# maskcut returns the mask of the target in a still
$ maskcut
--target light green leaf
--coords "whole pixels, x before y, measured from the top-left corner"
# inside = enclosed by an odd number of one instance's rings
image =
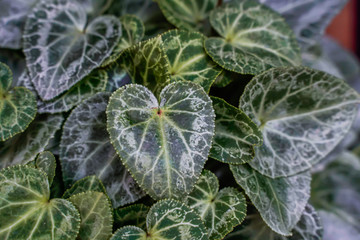
[[[174,82],[165,87],[160,94],[160,103],[156,98],[146,87],[139,85],[129,85],[116,91],[110,99],[107,109],[108,130],[110,134],[111,141],[125,165],[137,181],[154,199],[170,198],[183,198],[184,194],[191,191],[201,173],[208,156],[214,131],[214,111],[212,107],[211,100],[200,85],[189,82]]]
[[[80,217],[78,212],[74,206],[68,201],[63,199],[53,199],[49,200],[50,195],[49,188],[49,183],[46,174],[40,170],[27,166],[18,165],[13,167],[7,168],[0,171],[0,239],[15,240],[25,239],[32,240],[46,239],[53,240],[70,240],[75,239],[78,233],[80,224]]]
[[[236,230],[229,234],[224,240],[240,240],[238,239],[247,240],[261,239],[272,240],[301,240],[299,239],[308,240],[323,240],[323,229],[320,218],[315,210],[312,206],[308,204],[305,209],[299,221],[292,232],[292,236],[287,237],[279,235],[272,231],[264,222],[259,214],[255,213],[247,216],[243,224],[239,226]]]
[[[77,194],[90,191],[98,192],[102,192],[105,194],[107,194],[104,186],[100,179],[99,179],[94,175],[90,176],[88,176],[81,179],[75,182],[70,188],[66,190],[62,197],[63,198],[65,199]]]
[[[234,164],[242,164],[248,162],[254,158],[254,146],[262,144],[262,134],[254,122],[253,123],[245,113],[229,104],[222,99],[214,97],[212,97],[213,105],[216,114],[215,127],[215,134],[213,144],[210,153],[211,157],[225,163]]]
[[[209,92],[211,86],[217,77],[221,72],[221,68],[211,60],[211,58],[207,55],[203,46],[205,36],[199,33],[175,30],[171,30],[161,35],[164,50],[169,62],[169,68],[168,70],[171,75],[171,81],[180,81],[184,80],[191,81],[200,85],[204,88],[206,92]]]
[[[54,156],[51,152],[45,151],[46,152],[39,153],[35,161],[36,168],[40,169],[47,174],[49,185],[51,185],[55,176],[56,164],[56,160]]]
[[[63,127],[63,132],[60,147],[60,159],[62,167],[63,177],[66,187],[69,187],[78,180],[91,175],[95,175],[103,182],[105,187],[114,207],[118,207],[130,203],[134,202],[145,195],[123,165],[110,142],[109,136],[106,127],[106,116],[105,111],[109,98],[110,93],[99,93],[94,96],[86,100],[73,110]]]
[[[214,240],[221,240],[238,225],[240,225],[245,218],[246,214],[246,200],[243,194],[234,188],[224,188],[219,191],[219,183],[216,175],[209,171],[205,170],[198,181],[193,191],[186,198],[185,202],[188,206],[196,211],[204,222],[208,230],[209,239]]]
[[[299,220],[304,210],[310,196],[310,188],[311,176],[309,172],[304,172],[294,176],[274,179],[262,175],[250,167],[250,166],[246,164],[244,165],[230,165],[230,168],[237,183],[243,188],[250,199],[259,212],[266,223],[271,229],[281,235],[287,236],[291,235],[291,232]]]
[[[84,192],[71,196],[69,199],[79,211],[81,219],[79,234],[77,239],[86,240],[100,240],[109,239],[112,234],[112,228],[113,220],[111,204],[109,200],[105,194],[101,192]]]
[[[24,133],[16,135],[16,136],[4,142],[0,143],[0,154],[1,158],[0,165],[0,169],[5,167],[14,165],[19,164],[26,164],[31,161],[36,159],[37,154],[44,151],[53,137],[55,136],[55,132],[60,128],[64,119],[61,115],[38,115],[34,121],[32,122]]]
[[[18,87],[12,88],[12,73],[10,69],[6,64],[0,63],[0,141],[4,141],[11,138],[15,135],[24,131],[34,119],[37,111],[36,104],[36,99],[33,93],[29,90],[23,87]]]
[[[127,207],[115,209],[114,212],[114,229],[117,229],[128,225],[132,225],[140,228],[146,230],[146,217],[148,213],[150,208],[147,206],[143,204],[135,204]]]
[[[357,113],[357,107],[360,102],[358,93],[349,87],[344,81],[322,72],[302,67],[293,67],[291,68],[281,68],[273,69],[255,77],[247,86],[240,100],[240,108],[259,126],[263,133],[264,142],[262,146],[255,148],[255,158],[249,164],[261,173],[270,177],[290,176],[308,169],[327,155],[343,138],[349,130]]]
[[[28,16],[23,36],[24,50],[31,79],[40,97],[45,101],[51,100],[70,88],[86,76],[94,69],[100,65],[111,53],[121,35],[121,26],[120,22],[116,17],[110,16],[102,16],[95,19],[90,22],[83,6],[76,1],[67,1],[55,0],[50,2],[42,1],[34,8],[32,13]]]
[[[140,228],[133,226],[127,226],[119,229],[110,240],[144,240],[148,239],[157,240],[178,240],[189,239],[204,240],[209,239],[204,225],[199,216],[192,211],[189,207],[175,200],[164,200],[158,202],[152,206],[147,216],[147,232],[146,232]]]
[[[213,60],[225,69],[243,74],[250,74],[255,75],[273,67],[300,65],[301,61],[300,51],[294,35],[286,23],[280,15],[254,1],[248,0],[234,0],[233,2],[225,4],[217,8],[211,13],[210,18],[211,24],[221,37],[214,37],[208,38],[205,42],[205,46],[206,50]]]

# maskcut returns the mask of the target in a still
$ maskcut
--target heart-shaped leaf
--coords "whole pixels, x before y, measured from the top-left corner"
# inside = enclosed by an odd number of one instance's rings
[[[80,217],[78,212],[74,206],[69,201],[62,199],[53,199],[49,200],[50,195],[48,178],[44,172],[29,166],[23,166],[19,165],[4,169],[0,171],[0,238],[10,240],[28,239],[31,240],[45,239],[56,240],[70,240],[75,239],[78,233],[80,224]]]
[[[47,174],[49,185],[51,185],[55,176],[56,164],[56,160],[54,156],[51,152],[46,151],[41,153],[37,156],[37,157],[35,161],[35,166],[39,169],[40,169]]]
[[[214,37],[208,38],[205,42],[205,46],[206,50],[213,60],[225,69],[243,74],[251,74],[255,75],[273,67],[300,65],[301,61],[300,51],[296,40],[291,30],[281,16],[275,12],[251,0],[235,0],[215,9],[210,15],[210,20],[211,24],[221,37]]]
[[[63,178],[66,186],[69,187],[78,180],[90,175],[96,175],[104,184],[114,207],[120,206],[134,202],[144,196],[144,192],[139,187],[123,165],[110,142],[109,136],[106,130],[106,116],[105,111],[109,98],[110,93],[100,93],[85,101],[73,110],[64,125],[60,149],[60,160],[62,164]]]
[[[128,225],[132,225],[141,228],[141,229],[146,230],[146,218],[150,208],[147,206],[143,204],[135,204],[127,207],[116,209],[114,211],[114,229],[117,229]]]
[[[232,231],[235,226],[240,225],[245,218],[246,214],[246,200],[243,194],[238,191],[234,188],[224,188],[219,191],[219,183],[216,175],[209,171],[205,170],[198,181],[193,191],[186,198],[185,202],[188,206],[196,211],[204,222],[208,230],[209,239],[214,240],[222,240],[228,233]]]
[[[240,108],[259,126],[263,133],[264,142],[262,146],[255,148],[255,158],[249,164],[261,173],[270,177],[290,176],[308,169],[314,164],[326,156],[343,138],[349,130],[357,113],[357,107],[360,102],[359,96],[356,91],[350,88],[344,81],[322,72],[302,67],[294,67],[290,68],[281,68],[273,69],[255,77],[247,86],[243,95],[240,100]]]
[[[14,165],[19,164],[26,164],[31,161],[35,160],[38,153],[43,152],[48,145],[51,140],[54,136],[56,131],[61,128],[62,123],[64,119],[61,115],[38,115],[35,120],[31,123],[24,133],[18,135],[4,142],[0,143],[0,154],[1,158],[0,165],[0,169],[5,167]]]
[[[211,58],[207,55],[203,46],[205,38],[205,36],[199,33],[175,30],[171,30],[161,35],[162,42],[163,42],[162,46],[169,61],[169,67],[168,71],[171,75],[171,81],[180,81],[184,80],[191,81],[200,85],[204,88],[206,92],[209,92],[211,86],[217,77],[221,72],[221,68],[211,60]]]
[[[174,82],[164,88],[160,94],[160,103],[149,89],[140,85],[128,85],[116,91],[110,99],[107,110],[108,129],[112,143],[126,166],[140,185],[155,199],[170,198],[183,198],[184,193],[189,193],[192,189],[203,168],[208,156],[214,131],[214,111],[212,107],[211,100],[200,85],[189,82]]]
[[[90,191],[97,192],[102,192],[106,194],[106,190],[103,184],[100,179],[99,179],[94,175],[90,176],[88,176],[81,179],[75,182],[72,186],[72,187],[66,190],[62,197],[63,198],[65,199],[77,194]]]
[[[230,168],[237,183],[243,188],[250,199],[255,206],[266,223],[272,230],[281,235],[287,236],[291,235],[291,232],[299,220],[304,210],[310,196],[310,188],[311,176],[309,172],[304,172],[293,176],[273,179],[260,174],[245,163],[244,165],[230,165]]]
[[[222,99],[214,97],[212,97],[213,105],[216,114],[215,127],[215,134],[213,144],[210,153],[211,157],[225,163],[234,164],[240,164],[248,162],[254,158],[254,146],[262,144],[262,134],[255,123],[253,123],[245,113],[229,104]]]
[[[36,104],[36,99],[33,93],[29,90],[23,87],[19,87],[11,88],[12,84],[12,73],[9,67],[4,64],[0,63],[0,141],[4,141],[25,130],[28,126],[34,119],[37,111]]]
[[[56,0],[48,2],[42,0],[27,18],[23,39],[24,45],[24,50],[31,79],[40,97],[45,101],[50,100],[67,90],[89,74],[92,70],[100,65],[110,54],[118,41],[121,34],[121,23],[117,18],[110,16],[105,16],[99,17],[90,22],[82,5],[75,1],[67,1]]]
[[[112,234],[112,228],[113,220],[111,204],[109,200],[105,194],[101,192],[84,192],[71,196],[68,200],[73,203],[80,213],[81,221],[79,233],[77,239],[86,240],[100,240],[109,239]]]
[[[188,239],[205,240],[209,239],[207,235],[207,231],[199,216],[192,211],[189,207],[175,200],[164,200],[158,202],[152,206],[147,216],[147,232],[146,232],[140,228],[133,226],[127,226],[116,231],[111,240],[129,240],[127,239],[138,240],[148,239],[157,240],[175,240]]]

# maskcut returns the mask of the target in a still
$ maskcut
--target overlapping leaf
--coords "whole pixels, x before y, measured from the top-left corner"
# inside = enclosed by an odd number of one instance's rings
[[[60,128],[64,119],[61,115],[38,115],[35,120],[31,123],[25,132],[14,137],[0,144],[0,154],[1,158],[0,165],[0,169],[5,167],[14,165],[19,164],[26,164],[36,158],[37,154],[44,151],[51,140],[54,136],[56,131]]]
[[[230,168],[236,181],[244,190],[259,212],[266,223],[271,229],[279,234],[287,236],[291,235],[291,232],[299,220],[304,210],[310,196],[310,188],[311,176],[309,172],[304,172],[290,177],[273,179],[260,174],[248,165],[230,165]]]
[[[156,203],[150,210],[147,216],[147,232],[146,232],[140,228],[133,226],[128,226],[121,228],[117,231],[115,233],[111,240],[125,240],[129,239],[136,240],[144,239],[163,240],[174,240],[189,239],[204,240],[209,239],[204,225],[199,216],[193,212],[190,208],[183,204],[174,200],[164,200]]]
[[[200,175],[205,162],[208,156],[214,131],[214,111],[212,107],[211,100],[205,92],[199,85],[189,82],[174,82],[164,88],[160,94],[160,102],[146,87],[139,85],[130,85],[115,92],[110,99],[107,109],[108,130],[113,144],[123,162],[140,185],[155,199],[170,198],[182,198],[185,193],[189,193]]]
[[[57,0],[49,2],[42,1],[37,5],[32,13],[28,16],[25,28],[23,41],[24,43],[24,50],[31,79],[38,93],[43,100],[50,100],[67,90],[78,82],[87,75],[95,68],[99,66],[111,53],[117,42],[121,34],[121,26],[120,22],[117,18],[110,16],[105,16],[99,17],[90,22],[85,10],[82,5],[75,1],[66,1]]]
[[[37,110],[36,103],[36,99],[33,93],[29,90],[23,87],[18,87],[12,88],[12,73],[9,67],[2,63],[0,63],[0,141],[4,141],[25,130],[35,117]]]
[[[215,9],[210,16],[210,20],[211,24],[221,37],[210,37],[205,42],[205,48],[214,61],[226,69],[243,74],[251,74],[256,75],[267,69],[274,67],[300,65],[301,63],[300,51],[295,38],[291,30],[281,16],[269,9],[251,0],[235,0]]]
[[[144,196],[144,194],[122,164],[113,147],[110,142],[109,136],[106,130],[106,116],[105,111],[109,98],[110,93],[99,93],[84,102],[74,109],[64,124],[61,145],[60,159],[62,164],[63,178],[66,186],[70,186],[78,180],[90,175],[95,175],[104,183],[108,195],[112,201],[114,207],[121,206],[135,201]]]
[[[254,158],[254,145],[262,145],[262,134],[256,125],[240,110],[230,105],[220,98],[212,97],[213,105],[216,114],[215,127],[215,132],[214,141],[209,155],[213,158],[226,163],[235,164],[240,164],[248,162]]]
[[[148,213],[150,208],[148,206],[141,204],[135,204],[127,207],[116,209],[114,211],[114,229],[118,229],[118,228],[126,226],[131,225],[138,227],[144,230],[146,230],[146,217]]]
[[[13,82],[12,87],[19,86],[17,83],[18,79],[24,71],[26,67],[25,57],[22,51],[16,51],[8,49],[4,49],[0,48],[0,62],[1,62],[7,65],[11,70],[13,74]]]
[[[219,183],[216,175],[209,171],[205,170],[196,184],[194,189],[185,200],[185,202],[188,206],[196,211],[204,222],[208,230],[209,239],[215,240],[224,238],[232,229],[243,221],[246,215],[246,200],[242,193],[234,188],[226,188],[219,190]]]
[[[35,161],[35,166],[39,169],[40,169],[44,172],[45,172],[48,178],[49,185],[51,185],[55,176],[56,162],[56,160],[54,156],[51,152],[46,151],[41,153],[37,156],[37,157]]]
[[[339,143],[349,130],[357,113],[357,106],[359,102],[359,95],[343,81],[325,73],[301,67],[281,68],[273,69],[255,77],[247,86],[243,95],[240,100],[240,108],[262,129],[264,141],[262,146],[256,148],[256,156],[249,164],[261,173],[271,177],[289,176],[308,169],[314,164],[323,158]]]
[[[80,218],[78,211],[69,201],[61,199],[53,199],[49,200],[50,195],[49,188],[49,183],[46,174],[39,170],[28,166],[22,166],[21,165],[0,170],[0,238],[10,240],[28,239],[31,240],[45,239],[54,240],[73,240],[77,235],[79,230]]]
[[[65,191],[62,197],[63,198],[65,199],[77,194],[90,191],[97,192],[102,192],[106,194],[106,190],[103,184],[100,179],[99,179],[94,175],[90,176],[88,176],[81,179],[75,182],[70,188]]]
[[[225,87],[231,83],[234,79],[234,76],[236,73],[230,71],[224,70],[223,70],[221,74],[217,77],[213,84],[216,87]]]

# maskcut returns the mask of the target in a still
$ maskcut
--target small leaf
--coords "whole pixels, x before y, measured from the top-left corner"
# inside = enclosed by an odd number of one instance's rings
[[[18,79],[25,70],[26,66],[25,57],[22,51],[16,51],[9,49],[4,49],[0,48],[0,62],[1,62],[7,65],[11,70],[13,74],[13,82],[12,87],[19,86],[17,83]],[[2,30],[0,26],[0,33],[1,31]],[[0,17],[0,21],[1,23],[1,19]]]
[[[196,211],[204,222],[208,230],[209,239],[214,240],[221,240],[236,226],[241,224],[246,215],[246,200],[243,194],[238,191],[234,188],[224,188],[219,191],[219,184],[216,175],[209,171],[205,170],[196,184],[194,189],[185,200],[185,202],[188,206]]]
[[[0,171],[0,238],[10,240],[28,239],[31,240],[45,239],[58,240],[70,240],[75,239],[79,231],[80,219],[79,213],[73,205],[69,201],[62,199],[53,199],[49,200],[50,193],[48,180],[46,174],[40,170],[27,166],[18,165],[13,167],[7,168]]]
[[[32,122],[24,133],[16,135],[16,136],[0,144],[0,154],[1,158],[0,165],[0,169],[5,167],[14,165],[19,164],[26,164],[31,161],[36,159],[37,154],[44,151],[53,137],[55,136],[56,131],[60,129],[64,119],[62,115],[38,115],[34,121]]]
[[[4,141],[10,138],[19,133],[23,132],[34,119],[37,111],[36,104],[36,99],[33,93],[29,90],[23,87],[19,87],[11,88],[12,84],[12,73],[9,67],[4,64],[0,63],[0,141]]]
[[[91,175],[95,175],[103,182],[114,207],[118,207],[130,203],[134,202],[145,195],[123,165],[110,142],[109,135],[106,129],[106,116],[105,111],[109,98],[110,93],[99,93],[94,96],[86,100],[73,110],[64,125],[60,149],[60,157],[63,173],[63,177],[66,187],[69,187],[78,180]]]
[[[194,82],[202,86],[206,92],[209,92],[211,86],[217,77],[221,72],[221,68],[211,60],[211,59],[206,53],[203,45],[205,38],[202,34],[195,32],[191,32],[175,30],[171,30],[161,35],[164,50],[169,62],[169,71],[171,75],[171,81],[180,81],[185,80]]]
[[[38,93],[43,100],[47,101],[52,99],[69,89],[102,63],[111,53],[117,42],[121,34],[121,26],[120,22],[117,18],[110,16],[102,16],[97,18],[90,22],[83,6],[79,3],[75,1],[66,1],[57,0],[49,2],[43,0],[35,7],[32,13],[28,16],[24,32],[23,43],[24,41],[24,50],[31,79]]]
[[[131,78],[123,68],[119,67],[119,65],[111,65],[111,67],[106,69],[107,79],[108,77],[108,82],[106,87],[106,91],[110,92],[114,92],[115,91],[119,88],[131,83]]]
[[[79,234],[77,239],[86,240],[102,240],[110,238],[112,231],[112,226],[113,220],[111,204],[107,197],[104,193],[100,192],[84,192],[71,196],[69,199],[79,211],[81,219]]]
[[[230,165],[230,168],[236,181],[244,190],[266,223],[271,229],[279,234],[286,236],[291,235],[291,232],[299,220],[304,210],[310,196],[310,188],[311,176],[309,172],[302,173],[290,177],[273,179],[260,174],[249,166],[247,164],[243,165]]]
[[[211,157],[225,163],[234,164],[242,164],[248,162],[254,158],[254,145],[262,145],[262,134],[256,125],[249,118],[245,113],[229,104],[222,99],[214,97],[212,97],[213,105],[216,114],[215,127],[215,134],[213,144],[210,153]]]
[[[248,0],[234,0],[233,2],[225,4],[217,8],[211,13],[210,18],[211,24],[221,37],[214,37],[208,38],[205,42],[205,46],[206,50],[213,60],[225,69],[243,74],[250,74],[255,75],[273,67],[300,65],[301,61],[300,51],[294,35],[286,23],[280,15],[254,1]]]
[[[88,176],[81,179],[75,182],[72,186],[72,187],[66,190],[62,197],[63,198],[65,199],[77,194],[90,191],[98,192],[102,192],[106,195],[106,190],[103,184],[100,179],[99,179],[94,175],[90,176]]]
[[[46,151],[41,153],[36,157],[35,164],[38,169],[40,169],[46,173],[48,178],[49,184],[50,185],[51,185],[55,176],[56,164],[56,160],[54,156],[51,152]]]
[[[117,231],[115,233],[111,240],[127,240],[125,239],[140,240],[150,239],[157,240],[177,240],[188,239],[205,240],[209,239],[207,235],[206,229],[199,216],[192,211],[189,207],[175,200],[164,200],[158,202],[152,206],[147,216],[147,232],[146,232],[140,228],[133,226],[128,226],[121,228]]]
[[[150,208],[147,206],[143,204],[135,204],[127,207],[115,209],[114,212],[114,229],[117,229],[128,225],[132,225],[140,228],[146,230],[146,217],[148,213]]]
[[[236,73],[230,71],[224,70],[223,70],[219,76],[216,79],[213,84],[213,86],[218,87],[225,87],[230,84],[233,80]]]
[[[107,125],[111,140],[121,159],[137,181],[154,199],[170,198],[183,198],[184,193],[189,193],[195,184],[197,179],[200,175],[208,156],[214,131],[214,111],[211,104],[211,100],[199,85],[189,82],[174,82],[165,87],[160,94],[160,104],[153,94],[146,87],[139,85],[129,85],[116,91],[110,99],[107,109]]]
[[[255,148],[255,159],[249,163],[255,169],[266,176],[273,177],[290,176],[308,169],[327,155],[343,138],[349,130],[357,113],[357,107],[360,102],[359,95],[343,81],[325,73],[302,67],[293,67],[291,68],[281,68],[273,69],[255,77],[247,86],[240,100],[240,108],[259,126],[263,133],[264,142],[262,146]]]

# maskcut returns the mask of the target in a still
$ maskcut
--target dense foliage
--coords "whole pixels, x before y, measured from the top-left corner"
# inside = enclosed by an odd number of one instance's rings
[[[323,36],[326,26],[345,4],[345,0],[124,0],[0,0],[0,240],[46,239],[59,240],[83,239],[100,240],[153,239],[225,240],[256,239],[353,240],[360,239],[360,181],[359,120],[358,116],[360,68],[354,57],[329,38]]]

